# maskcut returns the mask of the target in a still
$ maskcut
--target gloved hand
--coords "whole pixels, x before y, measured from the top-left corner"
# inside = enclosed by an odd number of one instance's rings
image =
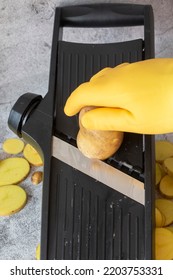
[[[79,112],[84,106],[96,106],[97,108],[85,113],[81,121],[83,126],[88,129],[101,130],[109,130],[149,134],[160,134],[173,132],[173,58],[156,58],[133,63],[124,63],[113,68],[105,68],[92,77],[90,81],[81,85],[71,94],[66,103],[64,110],[66,115],[71,116]]]

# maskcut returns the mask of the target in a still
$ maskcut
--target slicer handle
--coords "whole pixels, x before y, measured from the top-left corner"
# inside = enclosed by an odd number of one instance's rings
[[[71,27],[114,27],[129,26],[144,25],[145,21],[145,16],[149,16],[152,9],[151,5],[128,4],[108,4],[101,4],[87,5],[73,6],[61,7],[61,25]]]
[[[25,123],[32,112],[42,100],[42,97],[43,96],[32,93],[26,93],[19,97],[19,98],[16,102],[11,110],[8,120],[8,125],[11,130],[17,135],[20,137],[22,137],[22,129]]]

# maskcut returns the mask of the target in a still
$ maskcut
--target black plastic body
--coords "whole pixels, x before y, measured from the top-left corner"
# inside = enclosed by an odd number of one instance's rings
[[[52,139],[53,135],[66,141],[74,146],[78,129],[78,116],[69,119],[63,112],[64,105],[71,91],[81,83],[89,80],[91,76],[101,69],[107,66],[113,67],[125,61],[133,62],[154,57],[154,24],[152,7],[148,5],[118,4],[99,4],[93,5],[74,6],[57,8],[55,12],[55,17],[51,59],[49,86],[48,93],[26,120],[21,130],[22,137],[37,148],[44,159],[44,175],[42,211],[41,248],[41,259],[153,259],[153,213],[154,201],[153,197],[154,169],[154,136],[126,133],[123,144],[115,155],[105,162],[144,182],[145,192],[145,206],[131,199],[71,167],[52,156]],[[112,27],[133,26],[140,25],[144,27],[144,40],[140,38],[135,40],[119,43],[115,42],[108,44],[83,44],[63,41],[63,27]]]

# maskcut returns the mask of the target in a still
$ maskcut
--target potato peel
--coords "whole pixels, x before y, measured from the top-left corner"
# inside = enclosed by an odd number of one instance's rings
[[[104,160],[108,158],[114,154],[120,147],[123,141],[124,134],[123,132],[115,131],[111,131],[89,130],[85,128],[84,128],[81,122],[81,119],[85,113],[93,109],[93,107],[85,107],[80,111],[79,118],[79,125],[80,129],[78,132],[76,141],[78,149],[80,150],[82,154],[89,158],[96,159]]]
[[[37,171],[33,173],[31,179],[32,183],[35,185],[37,185],[41,183],[43,179],[43,172],[41,171]]]

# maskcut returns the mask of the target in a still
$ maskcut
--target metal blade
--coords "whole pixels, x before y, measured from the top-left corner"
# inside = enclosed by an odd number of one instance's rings
[[[144,205],[145,198],[144,183],[143,183],[132,177],[109,165],[102,161],[95,159],[90,159],[84,156],[79,150],[79,149],[60,139],[54,136],[53,137],[52,156],[91,177],[100,182],[117,191]]]

